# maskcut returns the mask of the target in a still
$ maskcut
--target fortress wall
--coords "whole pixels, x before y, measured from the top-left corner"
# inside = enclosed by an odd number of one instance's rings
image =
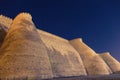
[[[54,35],[44,31],[40,30],[37,31],[39,32],[41,37],[44,42],[45,45],[46,43],[46,47],[48,50],[47,49],[48,53],[48,54],[51,60],[50,60],[53,65],[55,65],[59,64],[59,65],[57,66],[53,66],[52,69],[53,67],[54,76],[58,77],[61,76],[73,76],[86,75],[86,74],[83,63],[82,62],[80,57],[75,49],[69,44],[68,40],[65,39]],[[7,18],[7,22],[10,22],[8,23],[4,23],[4,24],[7,29],[7,31],[10,27],[10,23],[11,23],[12,23],[12,19],[2,16],[3,18],[1,19],[4,19],[6,21]],[[61,44],[65,44],[66,45],[63,45],[65,48],[63,49],[58,50]],[[63,66],[62,65],[60,67],[62,68],[59,68],[59,66],[60,65],[61,63],[66,66],[63,70]],[[71,49],[73,50],[70,50],[66,49],[66,47],[66,46]],[[53,52],[54,53],[58,53],[58,54],[54,56]],[[53,61],[57,59],[58,57],[58,61]],[[55,44],[52,44],[54,43],[55,40],[56,43]],[[46,42],[49,40],[49,41],[47,44]],[[53,49],[56,47],[58,49]],[[65,61],[67,63],[64,63],[64,59]],[[51,43],[50,45],[49,44],[48,46],[49,42]],[[48,47],[50,47],[51,46],[52,48],[52,49]],[[63,53],[65,54],[63,57]],[[63,50],[64,52],[61,51]],[[58,44],[59,42],[60,44]],[[69,52],[69,56],[68,54]],[[75,52],[75,56],[74,54]],[[48,40],[45,40],[46,39]],[[67,50],[69,51],[66,51]],[[62,61],[59,61],[60,60]]]
[[[8,25],[9,27],[12,22],[12,19],[9,18],[2,15],[0,15],[0,46],[1,46],[4,39],[6,35],[6,33],[8,30]]]
[[[28,60],[29,60],[30,64],[30,66],[37,63],[39,64],[39,60],[40,61],[42,66],[45,67],[43,70],[45,69],[46,72],[42,71],[44,72],[36,73],[37,74],[43,74],[42,76],[38,76],[43,78],[52,77],[54,74],[54,77],[67,76],[73,76],[86,75],[85,67],[86,68],[88,75],[101,75],[113,73],[111,72],[118,73],[120,70],[120,63],[111,56],[111,55],[107,53],[101,54],[96,54],[96,52],[89,47],[83,42],[82,43],[82,39],[76,39],[69,41],[65,39],[49,33],[41,30],[37,29],[37,32],[34,30],[31,31],[31,27],[26,27],[23,31],[23,27],[14,27],[14,29],[12,25],[12,28],[8,31],[9,28],[12,23],[12,19],[9,18],[4,16],[0,15],[0,47],[5,37],[5,39],[5,41],[4,42],[0,51],[2,54],[1,53],[0,58],[2,58],[0,61],[0,65],[2,64],[2,67],[0,67],[0,69],[5,67],[3,66],[5,66],[10,63],[11,64],[10,66],[7,67],[7,72],[5,73],[9,73],[10,70],[12,71],[12,70],[11,66],[14,67],[16,67],[17,66],[13,66],[12,61],[17,59],[14,57],[18,57],[16,62],[19,62],[21,64],[23,64],[22,62],[24,62],[28,63]],[[31,39],[22,38],[23,35],[23,37],[28,36],[36,37],[33,39],[38,39],[37,37],[39,36],[41,46],[35,45],[39,43],[40,42],[33,43],[35,42],[30,42],[33,40]],[[31,70],[21,75],[30,74],[31,76],[33,72],[35,72],[35,71],[32,66],[32,68],[27,67],[25,68],[26,65],[24,65],[24,67],[26,71],[29,69]],[[19,46],[22,42],[23,44],[25,39],[28,43],[26,41],[26,45],[21,45],[23,48],[19,47],[20,48],[12,48],[15,47],[18,40],[20,42]],[[27,46],[31,46],[31,43],[36,49],[32,50],[30,50],[34,47],[27,48]],[[38,54],[38,53],[39,52],[41,52],[40,54],[45,54],[41,56],[34,56]],[[9,62],[3,65],[3,62],[7,62],[5,61],[11,61],[11,63]],[[17,67],[17,69],[13,69],[16,71],[19,71],[20,67]],[[7,53],[13,53],[13,51],[15,55],[11,55]],[[37,49],[37,47],[43,47],[38,50]],[[29,33],[28,35],[27,33],[30,29],[30,35]],[[23,53],[23,55],[17,55],[20,53]],[[6,39],[5,36],[6,36],[6,32],[8,32]],[[4,75],[0,71],[0,75]],[[14,19],[14,24],[17,23]],[[31,55],[31,54],[36,53],[37,53],[37,54]],[[27,62],[26,60],[26,56],[27,58],[28,59]],[[19,35],[22,37],[17,37]],[[17,53],[15,52],[19,51],[19,53]],[[47,64],[42,64],[45,62]],[[48,67],[46,67],[44,66],[48,65]],[[15,73],[11,72],[10,73],[14,74]],[[29,19],[27,19],[28,21],[29,24]],[[18,34],[18,33],[22,33],[23,34]],[[43,63],[41,60],[42,59],[43,59]],[[3,73],[5,70],[2,70]],[[16,41],[14,44],[14,40]],[[41,59],[37,59],[40,57]],[[21,63],[19,61],[20,59],[21,61]],[[23,25],[24,23],[20,24]],[[31,33],[35,33],[33,34],[32,35]],[[35,68],[34,69],[36,69],[39,67]],[[20,30],[20,31],[18,30],[19,28]],[[29,56],[28,53],[29,53],[30,53]],[[30,60],[32,58],[34,59]],[[36,62],[33,61],[36,60]],[[18,78],[20,76],[19,74]],[[24,40],[19,40],[22,39]],[[24,54],[25,52],[25,56]],[[27,52],[27,56],[26,55]],[[79,55],[80,53],[80,57]],[[47,71],[48,69],[48,73]]]
[[[109,52],[104,52],[106,53],[99,54],[107,64],[109,66],[113,73],[120,73],[120,64],[116,59],[111,56]]]
[[[110,74],[107,66],[106,65],[106,64],[101,57],[98,56],[95,52],[96,51],[94,51],[83,42],[82,43],[82,39],[78,38],[78,39],[71,40],[70,42],[73,47],[78,51],[82,59],[88,74],[89,75],[105,75]]]
[[[63,39],[59,37],[43,31],[39,30],[38,30],[40,37],[46,46],[48,50],[48,52],[49,58],[51,63],[54,76],[57,77],[64,76],[62,77],[69,76],[75,76],[86,75],[85,69],[80,56],[79,57],[79,53],[69,44],[68,40]]]
[[[2,25],[7,32],[8,30],[8,29],[12,23],[12,19],[8,17],[1,15],[0,16],[0,25]]]
[[[21,13],[14,19],[13,23],[10,28],[4,40],[2,47],[0,49],[0,53],[3,53],[1,54],[0,55],[0,78],[5,78],[11,80],[13,80],[15,78],[26,78],[31,79],[40,78],[38,79],[52,78],[53,76],[51,67],[47,53],[47,52],[46,48],[41,40],[37,31],[31,19],[33,18],[28,14],[26,13]]]
[[[0,23],[0,48],[6,35],[6,31],[4,29]]]
[[[58,46],[57,48],[58,50],[60,46],[61,48],[61,44],[65,44],[67,44],[62,46],[66,47],[66,46],[71,49],[73,50],[71,50],[65,51],[68,49],[64,48],[66,49],[59,49],[67,52],[64,53],[65,52],[60,51],[60,54],[59,52],[57,52],[61,55],[62,52],[63,55],[63,53],[65,54],[64,57],[62,55],[61,57],[64,59],[63,60],[60,58],[60,59],[58,58],[58,61],[54,62],[57,64],[55,64],[52,62],[55,66],[56,65],[59,64],[60,66],[60,61],[59,60],[65,61],[64,60],[66,61],[65,66],[66,66],[63,70],[62,68],[65,67],[61,65],[60,67],[61,67],[61,70],[58,70],[54,71],[56,70],[55,69],[53,70],[55,73],[54,76],[56,75],[57,76],[73,76],[86,75],[86,73],[82,62],[81,59],[78,54],[80,54],[76,52],[78,51],[74,51],[76,50],[67,42],[69,41],[65,39],[49,33],[41,30],[38,30],[38,31],[40,34],[41,38],[42,38],[48,49],[48,51],[47,49],[48,53],[51,53],[53,56],[54,54],[52,54],[54,52],[54,53],[58,51],[53,48],[57,46]],[[2,26],[3,24],[5,29],[6,27],[6,31],[4,32],[7,32],[10,27],[11,23],[12,23],[12,19],[8,18],[4,16],[0,16],[1,17],[0,19],[2,19]],[[52,60],[56,60],[56,56],[55,56],[54,57],[54,59],[51,59],[52,57],[50,54],[49,55],[49,56],[51,60],[54,61]],[[45,42],[47,41],[49,40],[48,44],[50,42],[51,42],[53,43],[49,45]],[[50,46],[54,49],[49,49],[48,47],[50,47]],[[55,40],[56,43],[55,42],[55,45],[53,41]],[[72,74],[70,70],[70,69],[72,69]],[[70,53],[69,54],[68,56],[66,53]],[[52,41],[52,38],[55,39]],[[60,57],[60,56],[58,55],[57,56],[58,57]],[[68,63],[69,61],[69,65],[68,67]],[[55,67],[56,69],[58,68],[56,67]],[[59,72],[58,73],[56,72],[57,71]],[[65,73],[67,75],[64,75]],[[75,53],[76,55],[73,54]],[[74,55],[73,57],[71,56]],[[61,62],[61,64],[62,63],[64,62]],[[59,42],[60,44],[58,44]],[[77,56],[77,60],[76,58]],[[61,71],[60,73],[59,71]],[[64,74],[62,74],[63,72]],[[43,37],[44,36],[46,37]],[[69,57],[70,56],[72,57]],[[66,58],[68,59],[65,59]],[[53,67],[54,69],[54,66]],[[71,68],[68,68],[69,67]]]
[[[99,56],[100,56],[100,57],[106,64],[105,65],[107,68],[109,72],[109,74],[112,74],[113,73],[109,66],[108,65],[100,55],[100,54],[96,54]]]
[[[51,38],[53,38],[62,42],[64,42],[68,43],[68,40],[67,40],[63,38],[50,33],[39,29],[36,30],[38,31],[39,35],[42,34],[46,35]]]

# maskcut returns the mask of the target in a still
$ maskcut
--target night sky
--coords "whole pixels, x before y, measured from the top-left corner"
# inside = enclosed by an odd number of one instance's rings
[[[0,14],[3,14],[12,18],[14,18],[18,13],[23,12],[28,12],[33,16],[33,20],[37,28],[41,29],[46,31],[57,35],[67,39],[70,40],[76,38],[82,38],[84,42],[88,45],[98,53],[106,52],[110,52],[113,57],[120,61],[120,0],[18,0],[0,0]]]

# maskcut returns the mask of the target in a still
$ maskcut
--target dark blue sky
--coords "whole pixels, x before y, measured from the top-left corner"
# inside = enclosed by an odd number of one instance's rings
[[[13,18],[19,13],[22,12],[29,12],[33,16],[33,20],[36,25],[37,28],[44,30],[70,40],[78,37],[82,38],[84,42],[97,52],[99,53],[108,51],[112,53],[110,54],[120,61],[120,0],[18,0],[1,0],[0,3],[0,13],[10,17]]]

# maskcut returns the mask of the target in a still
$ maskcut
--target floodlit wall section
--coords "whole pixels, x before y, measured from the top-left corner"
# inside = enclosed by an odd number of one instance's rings
[[[86,72],[82,61],[80,55],[79,57],[79,53],[70,45],[68,40],[64,39],[54,35],[41,30],[38,30],[40,37],[46,46],[48,53],[50,61],[52,66],[52,70],[55,77],[66,76],[75,76],[86,75]]]
[[[110,73],[107,66],[106,65],[106,64],[101,57],[98,56],[95,51],[94,51],[83,42],[81,38],[77,38],[79,39],[74,39],[70,41],[71,45],[78,51],[82,59],[85,66],[86,70],[89,76],[90,75],[105,75],[110,74]]]
[[[29,14],[25,13],[20,13],[13,21],[13,23],[10,28],[6,36],[2,46],[1,45],[0,51],[1,55],[0,56],[0,78],[5,78],[11,80],[13,80],[15,78],[24,78],[33,79],[40,78],[38,79],[52,78],[53,76],[50,62],[48,57],[46,48],[41,40],[32,20],[32,18]]]
[[[106,53],[99,54],[107,64],[109,66],[113,73],[120,73],[120,64],[116,59],[111,56],[109,52],[104,52]]]

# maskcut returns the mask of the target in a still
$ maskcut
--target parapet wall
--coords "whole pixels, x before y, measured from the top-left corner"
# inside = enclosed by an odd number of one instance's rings
[[[0,25],[2,25],[7,32],[9,27],[10,29],[10,25],[11,25],[13,20],[11,18],[1,15],[0,16]]]

